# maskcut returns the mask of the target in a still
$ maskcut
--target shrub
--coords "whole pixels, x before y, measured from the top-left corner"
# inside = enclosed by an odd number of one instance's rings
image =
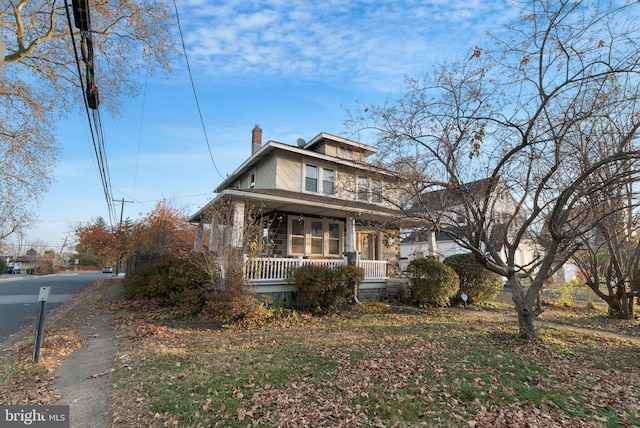
[[[236,322],[241,320],[248,321],[256,321],[268,318],[269,315],[267,310],[256,298],[254,289],[242,275],[233,275],[229,274],[223,279],[217,279],[218,283],[210,282],[206,287],[206,304],[204,309],[201,314],[202,318],[215,320],[224,323]]]
[[[355,296],[357,282],[363,278],[362,270],[353,266],[339,266],[332,268],[316,265],[304,265],[292,271],[293,282],[298,291],[295,305],[300,309],[307,310],[316,314],[331,313],[352,302]]]
[[[28,273],[32,275],[34,274],[41,275],[45,275],[52,274],[56,272],[55,264],[55,260],[47,257],[37,258],[37,265],[34,267],[28,270]]]
[[[8,267],[6,262],[4,259],[0,258],[0,274],[6,274],[8,271]]]
[[[459,278],[459,290],[456,296],[456,300],[462,301],[461,296],[464,292],[468,297],[468,303],[473,303],[484,302],[498,295],[503,286],[502,277],[499,275],[486,269],[481,263],[477,262],[470,252],[465,254],[459,254],[448,257],[444,260],[444,264],[450,267],[455,271]]]
[[[168,257],[161,257],[149,258],[139,262],[134,270],[128,274],[124,282],[124,291],[127,298],[137,299],[144,298],[159,298],[167,304],[181,304],[188,302],[196,306],[194,311],[202,307],[205,302],[205,286],[210,280],[209,276],[201,267],[197,260],[202,255],[198,254],[191,254],[182,258]]]
[[[575,294],[575,288],[577,284],[573,279],[569,282],[561,283],[558,289],[558,293],[557,304],[562,307],[574,307],[576,299]]]
[[[417,306],[426,305],[441,306],[445,306],[449,304],[451,298],[455,296],[459,288],[459,278],[453,269],[434,259],[419,258],[411,261],[408,266],[407,271],[409,273],[411,281],[411,298]]]

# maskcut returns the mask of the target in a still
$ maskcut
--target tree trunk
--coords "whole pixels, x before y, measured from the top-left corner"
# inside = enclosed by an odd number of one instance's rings
[[[625,293],[624,297],[616,295],[604,299],[608,306],[608,313],[609,317],[613,318],[622,319],[630,319],[634,318],[633,307],[633,295],[630,293]]]
[[[536,315],[534,311],[528,308],[518,309],[519,334],[521,338],[529,340],[537,339],[539,336],[534,324],[534,322]]]
[[[512,291],[512,296],[518,316],[519,332],[520,337],[524,339],[530,340],[538,338],[538,334],[534,325],[534,321],[538,314],[534,309],[534,305],[538,293],[534,296],[530,288],[526,294],[518,277],[514,275],[507,279],[507,281]]]
[[[609,286],[608,289],[609,294],[603,293],[600,289],[598,283],[587,282],[587,284],[595,294],[603,300],[607,304],[608,314],[610,318],[625,319],[633,318],[633,293],[627,293],[625,290],[623,299],[623,293],[617,291],[613,293],[613,286]]]

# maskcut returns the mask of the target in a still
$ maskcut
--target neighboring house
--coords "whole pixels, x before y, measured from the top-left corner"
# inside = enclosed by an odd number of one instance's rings
[[[421,200],[410,209],[411,217],[425,218],[425,223],[435,225],[418,230],[404,230],[401,245],[401,257],[404,262],[417,257],[435,257],[441,260],[452,255],[470,252],[464,245],[452,239],[451,234],[446,230],[454,230],[456,236],[465,236],[466,220],[469,216],[469,211],[487,206],[491,217],[487,222],[490,244],[505,258],[504,244],[509,232],[507,226],[509,221],[514,221],[515,201],[501,179],[486,178],[476,181],[455,185],[439,190],[425,193],[421,196]],[[537,253],[533,241],[524,239],[516,254],[515,265],[526,266],[533,261]]]
[[[307,263],[331,265],[349,262],[363,268],[366,278],[358,285],[362,297],[384,294],[390,274],[389,264],[397,265],[399,258],[399,229],[402,213],[396,206],[398,177],[389,171],[367,163],[366,159],[377,151],[373,147],[323,132],[308,142],[299,139],[296,146],[273,141],[262,144],[262,130],[256,125],[252,132],[251,155],[213,191],[218,194],[214,200],[190,217],[188,221],[199,224],[194,250],[199,251],[204,247],[214,248],[221,243],[216,241],[216,233],[209,233],[211,242],[202,244],[207,231],[227,229],[225,246],[241,247],[242,232],[247,226],[244,221],[248,212],[254,213],[264,220],[261,242],[267,244],[261,247],[259,257],[252,255],[245,264],[245,276],[258,287],[258,293],[287,293],[296,291],[285,279],[290,268]],[[233,217],[227,220],[225,225],[213,224],[212,208],[229,203],[233,208]]]

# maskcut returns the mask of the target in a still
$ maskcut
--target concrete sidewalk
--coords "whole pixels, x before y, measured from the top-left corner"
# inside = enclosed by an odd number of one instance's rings
[[[88,319],[79,332],[80,338],[86,340],[86,345],[79,349],[63,360],[62,364],[54,371],[55,380],[53,386],[59,391],[61,398],[55,405],[70,405],[70,428],[92,427],[99,428],[110,426],[110,403],[109,399],[110,375],[113,371],[112,366],[117,346],[115,334],[109,323],[115,314],[108,312],[103,312],[95,315]],[[114,282],[105,291],[101,300],[116,301],[122,298],[119,282]]]

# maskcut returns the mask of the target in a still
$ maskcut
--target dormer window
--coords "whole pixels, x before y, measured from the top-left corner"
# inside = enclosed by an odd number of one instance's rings
[[[353,159],[355,158],[354,151],[350,149],[348,149],[344,147],[339,147],[338,150],[338,157],[345,159]]]

